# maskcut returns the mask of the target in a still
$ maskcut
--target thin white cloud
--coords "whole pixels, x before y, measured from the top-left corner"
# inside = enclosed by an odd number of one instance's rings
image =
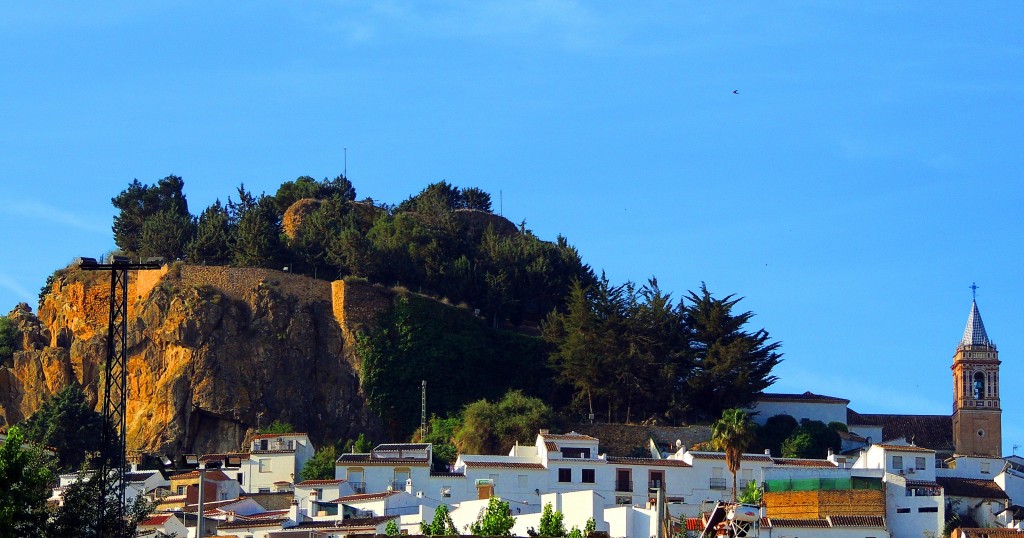
[[[32,304],[36,297],[27,289],[15,280],[6,274],[0,273],[0,288],[6,289],[7,291],[16,296],[17,300]]]
[[[61,225],[68,226],[84,231],[100,234],[110,234],[110,228],[103,224],[92,220],[81,218],[77,214],[37,202],[25,202],[13,203],[7,202],[0,206],[0,212],[16,217],[24,217],[29,219],[42,220]]]

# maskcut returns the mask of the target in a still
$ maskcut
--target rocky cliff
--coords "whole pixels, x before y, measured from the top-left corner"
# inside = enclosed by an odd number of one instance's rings
[[[316,433],[320,442],[380,431],[376,418],[364,408],[352,346],[353,330],[372,320],[377,309],[387,305],[387,293],[367,285],[347,290],[344,282],[332,283],[265,269],[188,266],[179,263],[161,270],[135,273],[129,282],[127,438],[130,449],[167,453],[235,451],[258,422],[287,421],[298,430]],[[82,385],[93,404],[100,398],[109,304],[109,277],[104,273],[87,273],[70,268],[58,272],[36,315],[22,304],[11,313],[23,335],[11,363],[0,365],[0,423],[15,423],[32,414],[46,398],[73,382]],[[346,304],[346,297],[359,297],[360,304]]]

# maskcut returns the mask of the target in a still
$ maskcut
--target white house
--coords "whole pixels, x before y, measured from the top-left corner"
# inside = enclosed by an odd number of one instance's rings
[[[886,513],[888,525],[893,538],[919,538],[922,532],[940,533],[944,527],[945,505],[941,486],[936,482],[935,467],[935,451],[913,445],[875,444],[864,450],[853,465],[854,469],[881,469],[885,472],[883,479],[886,484]]]
[[[805,392],[801,394],[781,393],[763,393],[749,410],[754,421],[760,425],[764,425],[768,418],[778,415],[790,415],[799,422],[803,420],[821,421],[827,425],[831,422],[847,423],[847,408],[851,400]]]

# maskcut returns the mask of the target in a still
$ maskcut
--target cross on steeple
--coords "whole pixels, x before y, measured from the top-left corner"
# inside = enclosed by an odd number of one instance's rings
[[[975,282],[974,284],[972,281],[972,285],[968,288],[972,289],[972,299],[976,299],[976,291],[978,287]]]

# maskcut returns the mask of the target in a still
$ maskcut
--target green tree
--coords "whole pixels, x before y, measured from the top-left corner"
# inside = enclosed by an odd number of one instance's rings
[[[566,530],[564,522],[564,515],[559,511],[554,510],[550,503],[545,503],[539,524],[538,535],[542,537],[562,537],[566,536]]]
[[[781,360],[778,342],[769,342],[769,334],[763,329],[748,333],[744,328],[753,316],[752,312],[734,313],[733,308],[742,299],[729,295],[722,299],[714,298],[703,283],[699,293],[689,292],[688,302],[683,311],[684,321],[689,332],[693,368],[687,379],[688,388],[687,397],[697,419],[717,416],[727,408],[749,406],[762,391],[778,379],[770,373]]]
[[[317,451],[314,456],[307,461],[300,472],[300,479],[304,481],[307,480],[320,480],[333,479],[335,476],[335,462],[337,458],[336,450],[334,445],[329,445]]]
[[[464,409],[461,426],[454,433],[454,443],[461,453],[472,454],[486,454],[506,452],[513,443],[520,442],[529,443],[536,435],[540,428],[549,425],[554,416],[551,408],[538,398],[529,397],[517,390],[508,391],[499,402],[491,403],[486,400],[480,400],[470,404]]]
[[[454,464],[459,454],[453,440],[456,432],[461,424],[461,416],[452,416],[443,419],[432,414],[429,424],[429,432],[422,441],[432,444],[433,467],[437,470],[447,470],[447,465]]]
[[[115,242],[120,250],[130,255],[138,255],[145,222],[151,217],[162,211],[169,211],[181,217],[189,217],[187,201],[183,191],[184,181],[180,177],[172,175],[159,180],[155,185],[144,185],[136,179],[123,191],[111,200],[118,213],[114,218],[113,229]]]
[[[451,517],[448,506],[444,504],[440,504],[436,509],[431,523],[421,522],[421,534],[428,536],[453,536],[459,534]]]
[[[185,255],[188,245],[195,239],[196,231],[196,222],[190,215],[181,213],[173,209],[163,209],[148,217],[143,224],[138,246],[138,255],[144,258],[151,257],[161,257],[172,261]]]
[[[6,442],[0,445],[0,538],[18,538],[43,537],[47,518],[47,499],[51,493],[50,486],[55,477],[53,472],[54,464],[53,459],[47,456],[39,446],[25,442],[21,428],[13,425],[8,432]]]
[[[289,423],[277,419],[270,424],[258,430],[260,434],[283,434],[294,433],[294,427]]]
[[[492,212],[492,204],[490,194],[478,188],[473,187],[469,188],[465,188],[461,190],[463,204],[466,209],[488,212]]]
[[[400,536],[400,530],[397,523],[397,519],[390,519],[387,524],[385,530],[385,535],[390,536]]]
[[[200,215],[197,223],[195,236],[185,249],[186,257],[193,263],[227,264],[231,258],[231,245],[233,229],[229,213],[218,199],[213,204],[205,209]]]
[[[511,536],[511,530],[515,524],[515,520],[512,515],[509,504],[496,497],[491,497],[486,508],[477,519],[470,527],[471,533],[480,536]]]
[[[20,332],[15,322],[9,315],[0,316],[0,365],[5,364],[13,358],[13,352],[17,349],[20,336]]]
[[[803,419],[782,444],[781,450],[784,457],[805,458],[814,458],[818,459],[825,458],[829,450],[839,451],[841,447],[841,438],[836,430],[827,426],[822,422]]]
[[[761,450],[768,449],[773,454],[777,456],[783,456],[782,446],[786,439],[790,437],[799,426],[799,424],[795,418],[786,414],[780,414],[768,418],[763,425],[757,429],[757,443]]]
[[[43,404],[23,425],[25,437],[33,442],[56,448],[59,470],[66,471],[78,469],[85,462],[88,455],[101,449],[101,434],[104,424],[103,416],[91,408],[87,403],[85,394],[78,385],[69,385],[47,400]]]
[[[99,475],[94,472],[79,472],[79,480],[65,488],[63,495],[63,505],[57,508],[51,515],[47,529],[47,536],[71,536],[87,538],[103,536],[135,536],[138,524],[148,516],[152,510],[152,506],[142,495],[127,500],[123,517],[118,513],[115,499],[119,493],[115,481],[109,481],[103,494],[109,499],[102,514],[97,509],[97,501],[101,493]]]
[[[232,255],[232,264],[243,267],[281,267],[284,250],[281,229],[281,219],[273,199],[265,195],[254,197],[241,186],[239,190],[240,201],[236,204],[229,203],[229,213],[233,213],[233,217],[236,221]]]
[[[741,409],[733,408],[724,411],[721,418],[712,424],[712,436],[711,443],[714,448],[725,452],[726,462],[728,468],[733,477],[732,500],[736,500],[738,495],[736,474],[740,467],[743,452],[754,439],[754,426],[748,414]]]

